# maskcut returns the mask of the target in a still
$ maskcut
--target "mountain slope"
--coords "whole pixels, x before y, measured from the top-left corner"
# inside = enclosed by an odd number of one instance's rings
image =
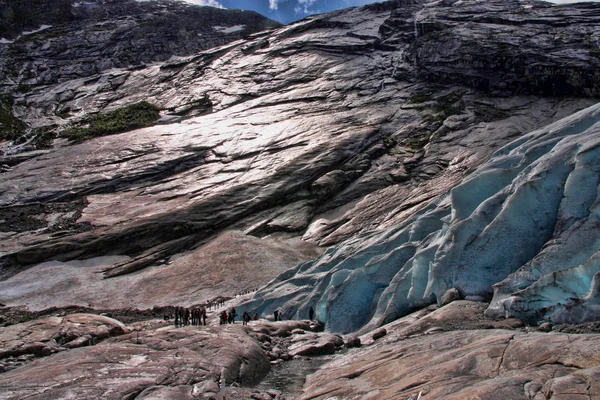
[[[27,90],[36,86],[54,84],[72,79],[91,76],[113,68],[142,67],[147,63],[164,61],[173,56],[185,56],[240,39],[256,32],[280,26],[277,22],[271,21],[256,13],[196,6],[183,2],[168,1],[104,0],[81,2],[70,0],[39,1],[35,0],[14,1],[10,0],[3,3],[0,24],[0,83],[0,93],[5,94],[17,90]]]
[[[76,125],[94,113],[115,110],[144,100],[161,110],[159,125],[67,146],[62,138],[42,155],[9,168],[0,184],[2,212],[2,274],[7,288],[21,280],[27,269],[45,261],[75,262],[87,258],[120,255],[120,259],[101,259],[104,273],[96,279],[129,280],[128,274],[144,275],[170,264],[182,251],[191,254],[230,228],[263,238],[295,241],[301,237],[313,247],[344,243],[336,256],[341,260],[360,249],[367,249],[381,233],[403,226],[414,215],[428,211],[431,204],[442,197],[497,149],[517,137],[594,103],[593,75],[582,75],[579,86],[574,84],[564,93],[580,97],[544,97],[535,91],[535,81],[553,79],[563,82],[566,76],[553,74],[562,65],[566,74],[596,70],[595,44],[581,40],[576,32],[594,33],[595,6],[550,7],[539,2],[443,2],[426,5],[420,2],[389,2],[315,17],[238,42],[167,63],[137,70],[112,70],[93,76],[14,93],[14,113],[34,127]],[[487,72],[490,83],[518,76],[520,84],[494,90],[495,82],[484,86],[466,76],[482,73],[475,58],[464,57],[470,64],[438,60],[446,71],[430,83],[431,70],[438,65],[422,54],[422,49],[446,45],[449,38],[463,43],[459,48],[477,55],[477,46],[460,38],[472,35],[491,49],[500,46],[495,35],[482,36],[482,32],[503,28],[516,38],[536,32],[538,38],[511,49],[506,64]],[[537,53],[546,65],[520,76],[509,61]],[[15,292],[0,299],[9,305],[29,298],[41,307],[63,301],[58,298],[35,299],[35,292]],[[561,32],[573,52],[553,54],[538,46]],[[351,261],[355,267],[363,267],[378,249]],[[465,24],[451,23],[456,14],[473,19]],[[175,297],[192,301],[193,287]],[[168,303],[175,298],[158,293],[154,301]],[[506,14],[509,22],[480,17]],[[401,265],[397,261],[389,271],[391,277]],[[584,8],[588,11],[585,24],[581,20]],[[381,289],[378,284],[368,289],[375,293]],[[325,291],[325,280],[315,291]],[[4,158],[15,164],[23,159]]]

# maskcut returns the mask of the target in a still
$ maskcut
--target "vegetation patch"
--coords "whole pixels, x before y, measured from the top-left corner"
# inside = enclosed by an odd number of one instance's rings
[[[418,136],[410,138],[406,141],[405,146],[412,150],[417,151],[423,149],[429,142],[429,138],[426,134],[422,136]]]
[[[422,93],[418,94],[412,95],[409,101],[410,104],[418,104],[427,102],[432,100],[432,98],[431,94],[427,93]]]
[[[0,140],[15,140],[24,134],[27,126],[20,120],[14,116],[12,112],[13,100],[11,97],[0,98]]]
[[[84,122],[87,126],[69,128],[63,132],[63,136],[74,142],[81,142],[92,138],[97,137],[120,133],[153,125],[160,117],[159,109],[155,106],[147,102],[143,101],[103,114],[94,115]]]
[[[36,132],[36,136],[33,143],[37,149],[44,149],[51,148],[53,144],[54,139],[56,138],[56,134],[53,130],[48,127],[45,127],[40,129]]]

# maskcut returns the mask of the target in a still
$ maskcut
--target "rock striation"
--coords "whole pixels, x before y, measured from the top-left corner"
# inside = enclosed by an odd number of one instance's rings
[[[412,399],[425,398],[448,399],[483,398],[540,399],[579,399],[594,398],[600,395],[597,383],[599,370],[597,333],[580,335],[532,332],[498,329],[478,329],[470,322],[482,317],[483,308],[471,302],[463,302],[457,308],[456,303],[424,316],[422,312],[408,316],[385,327],[390,333],[383,339],[360,349],[354,349],[336,358],[307,379],[302,399],[323,399],[335,397],[347,399],[370,398],[399,398]],[[449,329],[448,323],[456,325],[461,321],[465,330]],[[429,330],[418,330],[419,324],[427,326]],[[464,321],[455,319],[463,316]]]

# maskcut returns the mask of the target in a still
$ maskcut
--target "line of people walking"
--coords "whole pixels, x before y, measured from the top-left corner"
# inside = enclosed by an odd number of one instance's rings
[[[174,319],[175,326],[180,326],[195,325],[193,326],[207,325],[207,312],[204,306],[200,308],[196,307],[192,309],[179,306],[175,308],[175,321]]]

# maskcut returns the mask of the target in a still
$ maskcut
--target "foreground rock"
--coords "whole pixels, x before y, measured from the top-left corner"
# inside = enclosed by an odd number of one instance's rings
[[[222,327],[187,327],[181,328],[165,327],[149,331],[135,332],[106,340],[92,347],[85,347],[58,353],[46,358],[36,360],[15,370],[0,375],[3,399],[18,399],[31,396],[42,396],[54,398],[62,398],[75,394],[79,398],[104,398],[111,399],[134,398],[188,398],[214,395],[220,390],[217,382],[221,380],[228,385],[234,382],[243,385],[251,385],[258,382],[270,370],[269,360],[258,344],[245,333],[240,325]]]
[[[20,363],[15,361],[26,361],[36,357],[46,356],[66,349],[92,345],[111,336],[117,336],[127,333],[129,329],[119,321],[107,317],[91,314],[72,314],[64,317],[48,317],[7,327],[0,329],[0,360],[7,369],[17,367]]]
[[[348,357],[342,357],[308,378],[303,399],[349,398],[404,398],[421,393],[425,398],[446,399],[486,398],[535,399],[588,399],[600,396],[600,389],[596,383],[600,377],[600,365],[598,361],[600,345],[595,335],[570,336],[565,334],[521,333],[499,330],[476,331],[442,333],[378,345],[362,350],[356,350],[352,355],[352,363]]]
[[[419,393],[425,398],[448,399],[483,398],[536,399],[588,399],[600,396],[600,387],[596,384],[600,375],[600,342],[596,334],[580,335],[519,331],[499,329],[477,329],[486,319],[483,313],[484,308],[473,302],[457,302],[429,314],[422,311],[385,326],[389,334],[375,342],[364,340],[371,345],[358,349],[354,349],[330,362],[308,378],[302,399],[351,398],[416,398]],[[459,317],[465,317],[462,328],[474,330],[454,330],[462,321]]]

